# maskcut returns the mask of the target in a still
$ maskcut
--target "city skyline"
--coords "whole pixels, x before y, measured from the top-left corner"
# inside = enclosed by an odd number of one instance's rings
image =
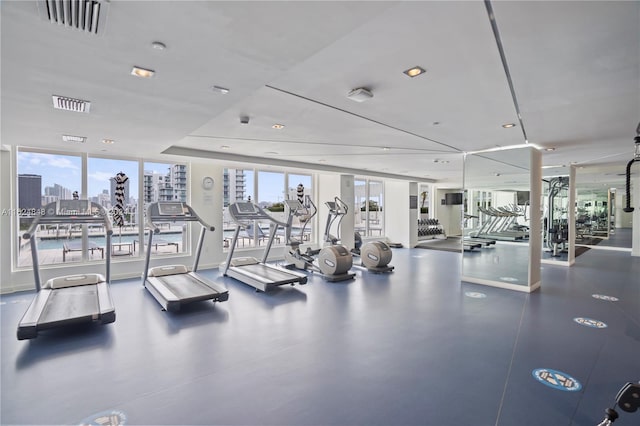
[[[18,151],[18,175],[30,174],[41,176],[43,194],[45,188],[59,185],[72,192],[77,191],[81,195],[82,158],[78,156],[55,154],[48,154],[25,151]],[[129,178],[129,193],[125,195],[127,199],[139,200],[138,185],[138,162],[129,160],[118,160],[103,158],[89,157],[87,165],[87,191],[86,198],[99,198],[105,190],[110,193],[110,180],[119,172],[124,172]],[[167,163],[145,162],[144,166],[145,172],[167,174],[172,164]]]
[[[41,195],[45,197],[45,189],[49,187],[54,188],[57,184],[72,192],[77,191],[82,198],[101,200],[105,193],[111,195],[111,185],[110,180],[119,172],[125,173],[129,178],[128,193],[125,194],[127,200],[133,200],[137,202],[141,197],[139,190],[138,161],[132,160],[123,160],[95,157],[87,157],[87,194],[82,194],[82,157],[75,155],[54,154],[25,151],[18,151],[17,162],[18,175],[31,174],[41,176]],[[310,176],[293,174],[289,175],[289,182],[285,187],[284,172],[256,171],[252,169],[242,169],[245,175],[244,196],[254,194],[254,175],[258,173],[260,184],[257,195],[252,197],[253,201],[271,203],[282,202],[297,185],[301,179],[308,188],[312,185]],[[144,175],[153,174],[168,176],[173,163],[143,162]]]

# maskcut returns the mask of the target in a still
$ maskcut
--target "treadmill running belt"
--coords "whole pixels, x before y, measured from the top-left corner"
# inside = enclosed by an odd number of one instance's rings
[[[97,287],[93,285],[63,288],[52,291],[49,297],[38,322],[38,326],[49,324],[52,325],[70,320],[95,316],[99,315],[99,307],[97,291]]]
[[[253,264],[245,265],[238,267],[234,267],[235,270],[246,271],[264,278],[265,281],[270,281],[274,283],[291,282],[295,282],[299,281],[299,277],[277,269],[259,263],[257,264]]]
[[[214,294],[219,294],[216,290],[212,288],[188,274],[177,274],[157,278],[167,288],[180,300],[185,300],[202,297]]]

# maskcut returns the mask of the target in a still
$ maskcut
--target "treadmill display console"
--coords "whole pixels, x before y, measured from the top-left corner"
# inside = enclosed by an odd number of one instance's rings
[[[255,207],[253,203],[249,202],[236,202],[237,209],[238,213],[243,214],[250,214],[257,213],[258,211]]]
[[[158,202],[158,214],[161,216],[184,216],[186,212],[183,203],[179,202]]]
[[[56,216],[89,216],[92,214],[91,203],[87,200],[77,200],[74,199],[70,200],[58,200],[56,206]]]

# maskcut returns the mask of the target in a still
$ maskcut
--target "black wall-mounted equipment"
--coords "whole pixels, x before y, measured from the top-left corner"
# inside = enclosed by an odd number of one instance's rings
[[[640,162],[640,124],[639,122],[636,132],[637,134],[635,138],[634,137],[635,147],[634,158],[627,163],[626,170],[626,206],[622,209],[626,212],[629,213],[634,211],[634,208],[630,206],[630,201],[631,197],[630,190],[631,184],[630,186],[631,167],[633,163],[637,161]]]

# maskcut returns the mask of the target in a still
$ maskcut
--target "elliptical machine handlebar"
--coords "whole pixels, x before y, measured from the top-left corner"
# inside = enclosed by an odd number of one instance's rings
[[[335,196],[333,201],[325,202],[325,205],[329,208],[329,212],[325,228],[324,237],[324,241],[332,244],[336,244],[340,239],[340,224],[343,218],[348,212],[348,207],[346,203],[339,198],[340,197]],[[337,235],[334,237],[330,232],[333,224],[337,218]]]

